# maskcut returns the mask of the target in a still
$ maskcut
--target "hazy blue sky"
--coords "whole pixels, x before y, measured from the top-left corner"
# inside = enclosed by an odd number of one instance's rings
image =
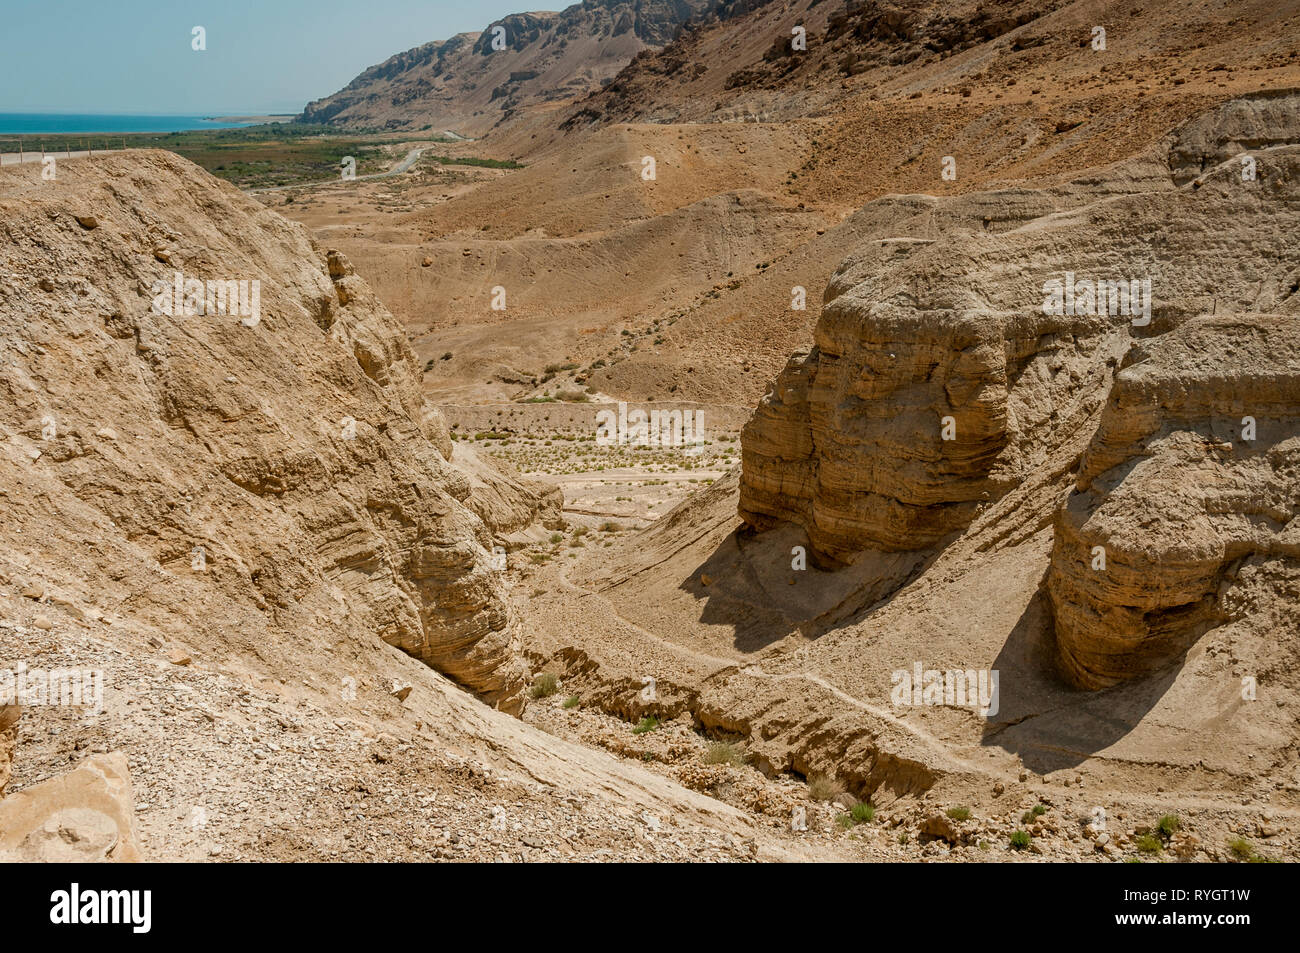
[[[227,112],[297,112],[307,102],[338,90],[364,69],[398,52],[462,32],[477,31],[506,13],[567,6],[514,0],[129,0],[0,0],[4,12],[0,43],[0,112],[36,111],[180,114],[213,114]],[[206,52],[191,50],[192,27],[206,28]]]

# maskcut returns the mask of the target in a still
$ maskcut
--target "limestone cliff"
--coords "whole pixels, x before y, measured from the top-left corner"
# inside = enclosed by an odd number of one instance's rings
[[[416,656],[505,711],[520,711],[525,670],[514,654],[516,629],[492,555],[492,532],[467,504],[472,481],[447,461],[452,447],[439,414],[422,404],[418,366],[396,322],[341,255],[316,248],[306,232],[173,154],[131,152],[60,164],[56,181],[43,181],[36,166],[4,170],[0,182],[0,341],[0,467],[5,529],[0,535],[0,569],[85,592],[103,613],[145,617],[182,642],[220,655],[225,644],[254,645],[259,654],[277,654],[288,641],[332,652],[341,629],[358,629]],[[192,282],[257,282],[258,295],[220,297]]]
[[[1177,656],[1209,628],[1254,616],[1252,624],[1295,635],[1300,581],[1300,377],[1300,332],[1295,315],[1251,315],[1195,319],[1162,339],[1135,348],[1131,364],[1118,374],[1098,429],[1082,461],[1075,489],[1057,515],[1049,583],[1062,664],[1075,684],[1096,689],[1154,670]]]
[[[1300,221],[1300,95],[1268,94],[1222,106],[1178,130],[1147,155],[1051,189],[1010,191],[948,199],[919,196],[886,197],[863,211],[877,218],[873,234],[831,278],[812,349],[794,356],[745,429],[739,511],[744,521],[761,531],[789,521],[805,529],[814,548],[834,561],[852,562],[865,552],[932,552],[958,539],[982,513],[1016,487],[1030,486],[1029,509],[1043,512],[1061,477],[1078,469],[1077,488],[1058,514],[1049,582],[1064,673],[1079,686],[1097,688],[1164,664],[1205,630],[1243,613],[1266,619],[1294,591],[1297,444],[1295,422],[1300,392],[1294,335],[1300,250],[1290,238]],[[1107,549],[1106,572],[1089,569],[1093,546]],[[1241,595],[1242,572],[1272,597]],[[1254,417],[1259,436],[1247,443],[1238,434],[1246,416]],[[1239,159],[1251,147],[1251,174]]]

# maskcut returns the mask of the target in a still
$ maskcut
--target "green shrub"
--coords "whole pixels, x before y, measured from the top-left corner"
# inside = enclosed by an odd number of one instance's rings
[[[1159,838],[1151,834],[1144,834],[1137,837],[1134,844],[1141,853],[1156,854],[1161,852],[1163,845]]]
[[[563,704],[564,709],[571,709],[578,706],[580,703],[580,697],[577,695],[572,695],[567,698]]]
[[[859,802],[854,804],[850,811],[850,815],[855,823],[868,823],[874,820],[875,810],[874,805],[868,802]]]
[[[946,812],[947,817],[956,821],[965,821],[971,818],[971,812],[969,808],[964,806],[950,808]]]
[[[658,720],[653,717],[647,716],[640,719],[637,725],[633,727],[632,734],[639,734],[649,732],[655,730],[659,725]]]
[[[1166,814],[1161,817],[1157,823],[1157,827],[1159,831],[1166,839],[1170,837],[1180,828],[1181,824],[1180,820],[1176,814]]]
[[[1016,830],[1010,835],[1009,842],[1012,848],[1018,850],[1022,850],[1028,847],[1031,842],[1031,836],[1028,832],[1021,830]]]

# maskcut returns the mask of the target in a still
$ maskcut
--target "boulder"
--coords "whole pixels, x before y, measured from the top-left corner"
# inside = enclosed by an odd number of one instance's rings
[[[12,794],[0,802],[0,862],[138,862],[144,858],[134,830],[134,805],[126,758],[121,752],[92,756],[70,772]]]
[[[0,705],[0,797],[3,797],[7,785],[12,774],[12,765],[17,745],[21,708],[15,704]]]

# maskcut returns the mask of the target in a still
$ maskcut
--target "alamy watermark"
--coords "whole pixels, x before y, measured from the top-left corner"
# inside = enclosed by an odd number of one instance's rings
[[[0,706],[15,704],[25,707],[49,706],[68,707],[86,707],[93,715],[103,712],[103,671],[99,669],[82,669],[74,668],[45,670],[37,668],[28,668],[25,662],[18,662],[16,669],[0,669]]]
[[[896,707],[924,706],[972,707],[986,718],[995,716],[999,709],[999,670],[952,669],[948,670],[925,669],[920,661],[913,663],[912,670],[894,670],[891,675],[891,701]]]
[[[703,410],[668,410],[653,409],[648,412],[640,408],[628,409],[626,402],[618,402],[618,410],[600,410],[596,416],[596,444],[602,446],[623,446],[680,447],[703,444],[705,440]]]
[[[245,326],[254,327],[260,322],[260,280],[203,280],[186,276],[180,271],[174,273],[172,282],[156,278],[151,288],[153,312],[173,317],[212,315],[224,315],[237,316]]]
[[[1139,327],[1148,325],[1151,319],[1152,297],[1150,278],[1104,279],[1076,278],[1075,272],[1066,272],[1064,279],[1050,279],[1041,286],[1045,297],[1041,308],[1044,314],[1058,316],[1078,316],[1123,315],[1132,316],[1132,324]]]

